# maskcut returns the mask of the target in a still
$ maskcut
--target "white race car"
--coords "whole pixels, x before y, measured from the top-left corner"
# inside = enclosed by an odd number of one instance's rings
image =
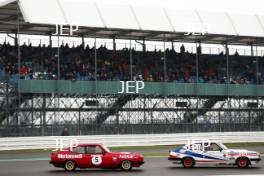
[[[260,153],[243,149],[229,149],[224,145],[222,143],[216,142],[206,142],[208,143],[200,142],[194,142],[181,147],[174,150],[171,150],[168,159],[174,163],[177,164],[182,164],[184,167],[189,168],[194,166],[195,165],[200,165],[204,164],[209,165],[207,164],[214,165],[236,165],[240,168],[245,168],[249,166],[257,163],[261,160]]]

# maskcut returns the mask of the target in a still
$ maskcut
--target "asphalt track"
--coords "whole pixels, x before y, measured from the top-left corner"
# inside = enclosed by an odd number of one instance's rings
[[[74,172],[68,173],[63,170],[59,168],[55,168],[46,161],[16,161],[0,162],[0,175],[3,176],[63,176],[61,175],[70,176],[132,176],[130,175],[139,176],[205,176],[228,175],[248,175],[252,176],[257,175],[264,174],[264,163],[263,161],[256,166],[245,169],[239,169],[235,167],[230,166],[226,167],[221,166],[213,167],[195,167],[190,169],[186,169],[179,166],[175,166],[166,159],[168,158],[160,157],[154,158],[145,158],[146,163],[142,167],[128,172],[124,172],[120,170],[111,170],[93,169],[77,170]]]
[[[263,157],[261,162],[254,166],[252,166],[246,169],[241,169],[231,166],[199,166],[189,169],[182,168],[181,166],[177,166],[168,161],[166,157],[146,157],[145,160],[146,163],[140,168],[136,168],[133,170],[128,172],[124,172],[120,170],[111,170],[93,169],[77,170],[74,172],[68,173],[63,170],[59,168],[55,168],[48,163],[49,154],[44,152],[45,153],[26,153],[0,154],[0,176],[66,176],[133,176],[197,176],[201,176],[240,175],[245,176],[264,175],[264,164]]]

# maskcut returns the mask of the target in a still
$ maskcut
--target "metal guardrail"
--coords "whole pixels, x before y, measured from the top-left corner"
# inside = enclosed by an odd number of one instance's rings
[[[58,141],[62,141],[65,147],[70,144],[71,140],[76,142],[76,140],[80,143],[100,143],[106,146],[112,147],[115,146],[148,146],[167,145],[184,144],[188,142],[188,140],[212,140],[219,141],[225,143],[235,143],[239,142],[243,143],[250,142],[264,142],[264,132],[225,132],[221,133],[188,133],[166,134],[151,134],[129,135],[102,135],[80,136],[56,136],[34,137],[24,137],[0,138],[0,150],[11,150],[34,149],[42,149],[55,148]]]

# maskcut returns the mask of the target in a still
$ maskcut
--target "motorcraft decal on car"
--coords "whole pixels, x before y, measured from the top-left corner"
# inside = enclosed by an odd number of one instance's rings
[[[78,158],[76,159],[81,158],[83,157],[82,154],[58,154],[58,158],[63,159],[73,159]]]

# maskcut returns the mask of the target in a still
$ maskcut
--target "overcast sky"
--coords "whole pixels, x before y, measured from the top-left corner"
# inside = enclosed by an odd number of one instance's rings
[[[264,0],[83,0],[86,1],[93,1],[106,3],[123,4],[127,4],[141,6],[158,6],[174,8],[181,9],[194,9],[198,10],[215,11],[223,11],[239,13],[252,14],[264,14]]]

